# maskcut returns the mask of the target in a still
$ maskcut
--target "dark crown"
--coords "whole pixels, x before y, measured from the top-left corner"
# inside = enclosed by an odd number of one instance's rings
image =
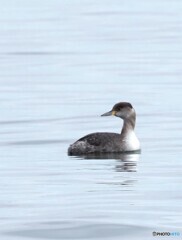
[[[127,102],[121,102],[116,104],[115,104],[112,110],[117,111],[118,111],[124,108],[131,108],[132,109],[133,108],[131,104]]]

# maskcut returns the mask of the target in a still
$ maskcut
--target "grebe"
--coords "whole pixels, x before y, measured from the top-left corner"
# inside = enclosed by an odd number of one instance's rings
[[[111,111],[103,114],[100,116],[109,116],[113,115],[120,118],[124,121],[122,129],[120,134],[114,133],[103,132],[93,133],[87,135],[81,138],[71,145],[68,149],[68,155],[81,155],[93,153],[112,153],[129,152],[133,152],[140,151],[140,143],[134,132],[135,125],[136,119],[136,114],[134,109],[130,103],[126,102],[121,102],[114,105]]]

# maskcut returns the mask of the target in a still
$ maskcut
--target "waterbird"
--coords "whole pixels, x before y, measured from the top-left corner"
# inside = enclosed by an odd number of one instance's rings
[[[110,153],[140,152],[141,148],[140,147],[140,143],[134,131],[136,120],[136,114],[135,110],[132,105],[128,102],[119,102],[113,106],[112,110],[101,115],[102,117],[107,116],[115,116],[123,119],[123,126],[120,134],[116,133],[104,132],[98,132],[89,134],[77,140],[76,142],[69,146],[68,151],[68,155],[75,155],[75,156],[88,154],[95,153],[93,154]]]

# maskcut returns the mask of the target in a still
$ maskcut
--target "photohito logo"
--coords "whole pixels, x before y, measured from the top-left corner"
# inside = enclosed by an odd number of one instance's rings
[[[179,237],[180,236],[180,232],[155,232],[154,230],[153,235],[154,236],[170,236]]]

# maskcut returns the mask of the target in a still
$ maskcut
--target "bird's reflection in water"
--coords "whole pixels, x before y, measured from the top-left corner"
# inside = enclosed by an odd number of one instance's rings
[[[139,160],[140,156],[139,152],[134,154],[122,154],[120,157],[120,159],[117,159],[116,166],[116,168],[115,166],[117,172],[136,172],[137,170],[137,164]]]
[[[102,154],[104,153],[96,154],[91,154],[79,156],[79,159],[114,159],[116,160],[116,164],[115,169],[117,172],[136,172],[137,170],[137,164],[139,160],[140,156],[140,153],[138,152],[134,153],[108,153]]]

